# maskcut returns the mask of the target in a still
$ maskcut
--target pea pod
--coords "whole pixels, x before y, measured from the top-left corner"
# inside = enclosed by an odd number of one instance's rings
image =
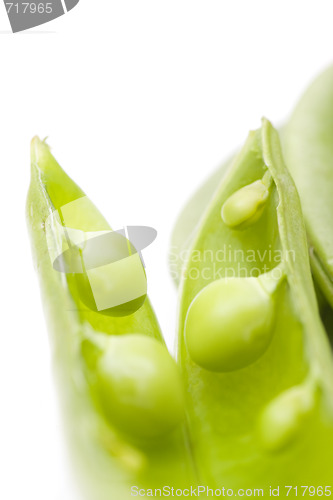
[[[333,363],[324,328],[321,322],[311,276],[305,230],[297,190],[283,162],[278,135],[270,123],[264,119],[262,129],[251,133],[244,147],[235,159],[207,207],[193,236],[180,287],[179,341],[178,356],[188,393],[189,416],[196,461],[205,481],[216,489],[222,480],[225,488],[264,488],[267,493],[270,485],[315,485],[330,484],[333,454]]]
[[[184,207],[177,220],[172,233],[169,255],[169,265],[170,273],[177,286],[179,285],[181,278],[183,266],[193,237],[194,237],[196,228],[204,212],[206,207],[226,172],[231,162],[231,159],[222,164],[204,183],[190,199]]]
[[[140,305],[131,299],[127,301],[127,307],[105,307],[100,310],[91,301],[92,287],[98,296],[109,293],[113,275],[103,274],[108,279],[92,281],[97,277],[87,269],[78,267],[90,238],[110,233],[110,226],[79,187],[63,171],[52,155],[46,142],[34,137],[31,148],[31,181],[27,203],[27,218],[36,268],[39,276],[46,317],[50,331],[57,375],[67,426],[67,432],[78,466],[80,483],[87,499],[104,500],[111,498],[131,498],[131,485],[151,489],[172,482],[175,486],[193,483],[193,468],[191,455],[188,449],[183,390],[178,368],[166,349],[156,318],[148,299],[139,295]],[[137,253],[132,254],[129,247],[130,269],[142,279],[142,265]],[[122,270],[125,281],[128,259],[122,259]],[[117,262],[110,265],[116,274],[119,270]],[[54,262],[61,263],[60,270],[54,267]],[[129,281],[126,290],[134,285]]]
[[[333,202],[333,144],[332,140],[333,132],[333,67],[330,67],[316,79],[304,94],[297,105],[286,125],[283,135],[284,153],[288,167],[295,181],[300,196],[307,229],[313,273],[332,308],[333,306],[333,233],[330,229],[332,224]]]
[[[331,139],[333,131],[333,67],[330,67],[317,78],[302,97],[282,131],[282,144],[287,166],[292,175],[299,193],[305,220],[312,271],[323,308],[323,315],[332,315],[325,307],[325,300],[322,300],[321,292],[332,309],[333,305],[333,239],[332,232],[328,230],[331,223],[333,192],[333,148]],[[185,206],[176,223],[172,236],[170,254],[170,272],[178,286],[182,269],[195,229],[203,214],[206,205],[213,195],[219,182],[225,175],[231,161],[227,161],[216,170],[197,191]],[[333,330],[329,327],[329,334]]]

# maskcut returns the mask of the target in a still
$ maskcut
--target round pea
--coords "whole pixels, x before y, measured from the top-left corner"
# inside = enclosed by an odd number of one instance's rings
[[[278,396],[266,406],[261,416],[259,429],[262,446],[267,450],[272,452],[279,451],[290,445],[297,437],[301,431],[304,423],[314,409],[315,401],[313,390],[306,385],[292,387]]]
[[[272,338],[274,314],[274,303],[272,298],[259,283],[257,278],[223,278],[208,285],[196,296],[189,308],[185,324],[185,336],[187,348],[192,360],[200,366],[210,371],[225,372],[241,369],[251,364],[261,357],[266,350]]]
[[[123,432],[139,439],[151,438],[162,435],[170,431],[180,423],[184,417],[184,406],[182,384],[177,365],[168,352],[165,346],[155,339],[139,334],[129,334],[112,338],[107,349],[100,359],[97,365],[99,398],[103,409],[110,422]]]
[[[231,195],[225,202],[222,207],[221,214],[223,220],[226,225],[233,228],[243,229],[253,224],[261,217],[267,200],[269,195],[269,190],[262,180],[258,180],[250,184],[241,188]]]

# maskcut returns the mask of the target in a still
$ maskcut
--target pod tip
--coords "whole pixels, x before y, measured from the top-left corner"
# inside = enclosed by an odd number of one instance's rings
[[[43,140],[41,140],[36,134],[31,141],[31,163],[35,165],[39,164],[44,155],[50,152],[50,148],[46,141],[47,137]]]

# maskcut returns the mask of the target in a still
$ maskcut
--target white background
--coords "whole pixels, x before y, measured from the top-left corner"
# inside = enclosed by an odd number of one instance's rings
[[[331,1],[264,1],[81,0],[78,6],[65,16],[33,31],[17,35],[10,34],[4,6],[0,5],[0,78],[1,286],[0,403],[1,407],[0,440],[1,467],[0,498],[4,500],[64,500],[75,499],[61,438],[61,426],[52,379],[51,357],[25,225],[25,198],[29,180],[29,141],[35,135],[48,136],[55,155],[66,170],[98,205],[115,229],[130,224],[150,225],[158,229],[158,240],[144,252],[150,295],[169,346],[173,346],[176,318],[176,292],[168,275],[167,250],[171,230],[177,215],[188,196],[217,165],[244,140],[249,129],[258,127],[263,114],[279,126],[287,117],[301,93],[314,76],[333,60],[333,5]]]

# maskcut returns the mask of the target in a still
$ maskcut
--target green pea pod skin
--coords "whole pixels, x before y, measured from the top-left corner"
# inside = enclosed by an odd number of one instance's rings
[[[306,238],[298,195],[293,182],[283,162],[278,134],[268,121],[264,120],[262,129],[252,133],[215,193],[201,220],[192,242],[180,289],[179,339],[178,356],[188,391],[189,417],[196,461],[203,480],[212,487],[239,488],[263,488],[267,495],[270,487],[280,486],[280,496],[286,496],[285,485],[330,485],[332,480],[333,446],[333,364],[327,339],[320,318],[310,271]],[[266,186],[269,193],[256,218],[252,216],[259,205],[255,199],[258,181]],[[246,201],[234,195],[247,186]],[[233,202],[238,219],[229,219]],[[236,227],[231,227],[233,220],[248,221]],[[226,205],[228,209],[227,224],[223,219]],[[281,277],[274,277],[278,269]]]
[[[313,272],[327,299],[333,308],[333,233],[330,229],[332,224],[333,202],[333,104],[333,67],[330,67],[316,79],[303,95],[293,112],[285,128],[282,138],[286,162],[296,184],[301,200],[309,240]]]
[[[333,143],[331,139],[333,132],[333,67],[330,67],[317,78],[303,95],[287,123],[283,128],[281,137],[284,155],[287,166],[292,175],[301,199],[302,210],[304,215],[309,246],[311,267],[316,283],[332,308],[333,306],[333,233],[329,231],[333,210]],[[181,255],[186,255],[191,240],[187,236],[192,233],[204,211],[205,205],[213,195],[217,184],[224,177],[229,161],[211,175],[204,184],[193,196],[184,209],[178,219],[174,229],[171,244],[170,272],[178,286],[183,259]]]
[[[136,485],[146,489],[168,484],[183,486],[194,483],[192,459],[188,449],[183,413],[182,389],[176,366],[167,351],[154,313],[148,299],[134,314],[116,317],[91,310],[82,303],[82,291],[77,285],[74,274],[59,272],[53,269],[49,253],[50,239],[63,250],[62,234],[52,222],[47,234],[47,224],[55,210],[85,197],[83,191],[71,180],[54,159],[47,144],[36,138],[32,142],[31,182],[27,202],[27,220],[32,243],[33,256],[40,283],[43,303],[50,334],[58,383],[65,417],[67,434],[79,473],[79,480],[86,499],[101,500],[116,498],[132,498],[130,487]],[[82,231],[98,231],[109,230],[108,224],[88,198],[75,214],[75,229]],[[133,387],[138,379],[136,388],[143,402],[156,406],[151,410],[140,406],[141,401],[124,400],[129,380]],[[149,379],[149,370],[154,370],[155,380]],[[137,345],[135,353],[127,346]],[[156,435],[148,436],[152,428]],[[163,368],[163,373],[158,367],[159,362]]]
[[[192,240],[195,235],[195,230],[213,194],[216,190],[231,163],[231,159],[222,164],[204,183],[193,195],[184,207],[177,220],[172,233],[169,254],[169,267],[171,276],[177,286],[179,285],[181,278],[183,265]]]

